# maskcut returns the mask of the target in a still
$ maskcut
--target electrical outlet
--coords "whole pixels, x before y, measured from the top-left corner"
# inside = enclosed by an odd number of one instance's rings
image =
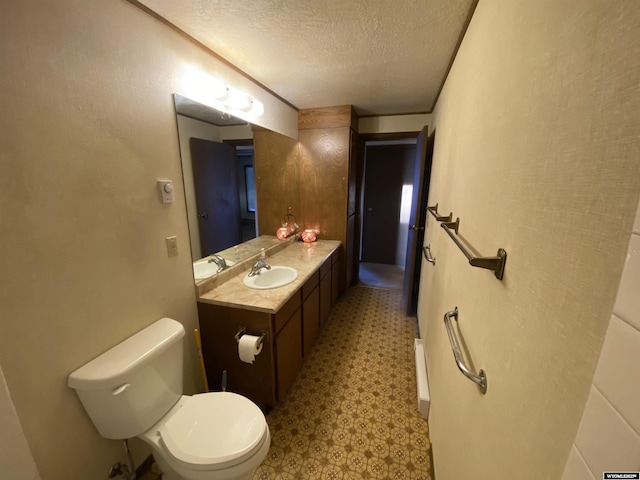
[[[177,238],[176,236],[172,236],[170,237],[166,237],[166,241],[167,253],[169,258],[178,256],[178,247]]]

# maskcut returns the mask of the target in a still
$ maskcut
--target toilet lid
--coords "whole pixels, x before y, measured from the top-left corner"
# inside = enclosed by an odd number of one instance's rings
[[[255,449],[261,445],[268,427],[264,415],[257,405],[241,395],[228,392],[219,392],[195,395],[186,398],[181,407],[158,430],[170,454],[178,460],[194,466],[214,465],[218,468],[240,463],[253,454]]]

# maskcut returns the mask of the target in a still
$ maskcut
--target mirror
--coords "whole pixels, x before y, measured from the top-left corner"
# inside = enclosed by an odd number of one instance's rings
[[[256,238],[257,227],[256,218],[257,211],[255,189],[253,135],[251,125],[245,121],[174,93],[174,99],[184,182],[194,275],[196,282],[215,274],[219,268],[221,256],[228,267],[278,243],[277,238],[268,236]]]

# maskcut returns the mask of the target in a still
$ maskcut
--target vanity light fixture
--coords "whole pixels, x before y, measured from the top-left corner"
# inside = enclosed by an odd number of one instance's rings
[[[223,100],[223,104],[232,110],[245,112],[255,117],[260,116],[264,113],[264,107],[262,103],[254,99],[248,95],[232,87],[227,87],[228,94]]]
[[[264,113],[264,105],[260,101],[253,99],[252,100],[252,107],[249,113],[254,116],[257,117],[262,116]]]
[[[220,109],[230,110],[231,113],[242,118],[247,116],[256,117],[263,115],[264,111],[264,105],[259,101],[253,98],[247,94],[234,87],[226,85],[223,81],[194,67],[188,67],[182,77],[182,82],[187,96],[201,103]]]
[[[220,101],[228,95],[227,88],[223,81],[204,72],[193,69],[190,69],[184,76],[184,83],[192,96],[196,96],[203,100],[212,101]]]
[[[226,87],[227,94],[223,102],[225,105],[233,109],[245,111],[251,108],[251,98],[247,95],[240,91],[232,87]]]

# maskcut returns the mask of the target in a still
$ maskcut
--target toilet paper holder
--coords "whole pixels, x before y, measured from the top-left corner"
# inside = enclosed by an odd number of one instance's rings
[[[243,335],[247,334],[246,327],[242,326],[239,326],[238,329],[237,333],[235,335],[235,339],[238,344],[240,340],[240,339]],[[258,342],[257,347],[261,346],[268,337],[268,331],[266,330],[262,330]]]

